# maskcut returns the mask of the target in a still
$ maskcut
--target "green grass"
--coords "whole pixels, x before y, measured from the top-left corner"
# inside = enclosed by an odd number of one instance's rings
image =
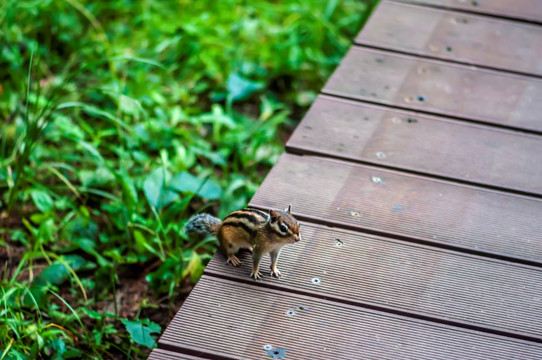
[[[187,239],[181,229],[191,213],[206,211],[222,216],[233,210],[244,207],[282,151],[282,143],[344,55],[375,1],[248,1],[118,0],[114,1],[4,0],[0,5],[0,259],[0,360],[44,358],[144,358],[183,297],[200,275],[217,245],[212,238],[197,242]]]

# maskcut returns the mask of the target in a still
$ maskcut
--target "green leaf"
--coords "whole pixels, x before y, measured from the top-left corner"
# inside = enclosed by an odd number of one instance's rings
[[[194,251],[192,254],[191,260],[189,261],[188,265],[185,270],[187,274],[190,274],[190,276],[192,283],[196,283],[204,272],[205,266],[203,265],[201,257]]]
[[[111,263],[105,258],[95,249],[96,245],[96,241],[85,238],[74,238],[72,241],[73,245],[78,247],[85,252],[95,257],[100,267],[101,266],[105,266]]]
[[[160,333],[161,329],[159,325],[146,319],[136,321],[132,321],[125,319],[120,319],[125,326],[133,341],[141,345],[151,348],[156,347],[156,343],[150,334],[156,333]]]
[[[194,149],[194,153],[200,155],[201,155],[210,160],[213,164],[222,166],[226,166],[227,164],[227,159],[226,161],[228,149],[221,149],[215,152],[202,149]]]
[[[95,157],[99,162],[103,162],[105,160],[104,159],[98,150],[94,145],[82,140],[77,140],[77,145],[82,147],[83,148],[89,153]]]
[[[211,179],[201,179],[188,172],[181,172],[171,179],[169,186],[179,192],[186,193],[195,194],[203,198],[211,200],[217,199],[221,197],[223,192],[221,187],[216,182]]]
[[[158,257],[162,257],[160,253],[156,248],[152,246],[152,241],[147,241],[147,240],[143,234],[143,233],[138,230],[134,230],[134,234],[133,232],[135,243],[135,248],[138,253],[139,254],[146,255],[148,251],[149,252],[154,255]]]
[[[54,350],[54,355],[51,359],[63,359],[63,355],[66,351],[66,345],[62,339],[58,338],[50,340],[49,344]]]
[[[89,318],[96,320],[100,320],[104,318],[105,317],[109,317],[112,315],[109,313],[103,314],[87,308],[85,307],[80,308],[89,316]]]
[[[82,185],[86,187],[95,186],[103,186],[115,180],[115,176],[111,172],[110,170],[105,167],[99,167],[95,170],[83,170],[79,171],[79,175]]]
[[[40,306],[44,306],[46,299],[46,294],[49,284],[59,285],[68,279],[71,274],[66,265],[76,272],[79,270],[91,270],[96,268],[95,264],[84,259],[77,255],[62,256],[62,261],[56,260],[50,265],[45,268],[33,281],[30,287],[30,294],[24,297],[24,304],[27,306],[32,306],[34,302],[33,298]]]
[[[232,101],[241,100],[247,98],[255,92],[260,90],[265,87],[265,83],[261,82],[252,81],[243,77],[237,73],[231,73],[227,80],[227,85],[228,95]]]
[[[202,197],[210,200],[219,199],[222,195],[223,192],[221,187],[215,181],[211,179],[207,179],[207,180],[203,186],[198,193],[198,195]]]
[[[138,195],[134,183],[133,179],[124,171],[117,173],[116,179],[121,183],[124,195],[127,199],[129,204],[132,205],[136,204],[138,200]]]
[[[166,170],[161,167],[154,169],[145,180],[143,187],[144,192],[147,199],[150,204],[157,209],[160,209],[174,201],[178,195],[173,191],[167,190],[167,183],[172,175]]]
[[[95,241],[98,239],[99,229],[95,222],[87,218],[83,218],[82,216],[78,215],[75,219],[71,220],[64,228],[62,231],[62,237],[69,239],[77,239],[81,238],[88,239]]]
[[[149,283],[156,291],[160,293],[169,291],[170,295],[175,287],[182,280],[183,276],[184,263],[177,258],[169,257],[153,272],[149,273],[145,278]]]
[[[116,124],[122,127],[127,131],[131,131],[131,129],[126,123],[116,116],[109,113],[95,106],[79,102],[68,102],[59,105],[57,109],[76,108],[80,108],[87,113],[93,115],[107,119]]]
[[[34,190],[32,191],[31,192],[31,196],[34,203],[39,210],[43,213],[45,213],[51,210],[53,203],[53,201],[51,197],[45,191],[39,190]]]
[[[172,178],[169,184],[170,188],[172,188],[180,192],[185,192],[195,194],[201,186],[204,180],[200,179],[188,172],[185,171],[178,174]]]
[[[175,217],[181,215],[185,210],[192,199],[194,197],[190,196],[186,196],[181,199],[180,200],[175,202],[163,213],[162,218],[163,223],[169,223],[173,221]]]
[[[91,254],[95,254],[96,253],[95,248],[96,244],[95,241],[83,237],[81,238],[76,238],[72,240],[73,243],[79,247],[79,248],[87,253]]]
[[[93,269],[96,265],[77,255],[70,255],[62,257],[64,264],[57,260],[43,270],[34,280],[33,285],[44,285],[48,283],[58,285],[68,279],[70,272],[68,268],[66,268],[65,264],[69,266],[74,271],[85,269]]]
[[[222,125],[230,129],[236,129],[237,125],[233,118],[229,115],[225,114],[223,108],[218,104],[213,104],[211,113],[206,113],[198,117],[191,118],[197,123],[210,123],[214,125]]]

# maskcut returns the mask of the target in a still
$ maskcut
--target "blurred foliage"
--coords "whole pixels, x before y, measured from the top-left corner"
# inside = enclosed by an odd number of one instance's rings
[[[124,0],[106,1],[74,0],[3,0],[0,5],[0,257],[0,359],[65,358],[144,358],[155,342],[152,337],[164,329],[141,315],[148,309],[157,309],[160,296],[173,303],[179,290],[199,278],[216,245],[212,238],[197,242],[187,239],[181,228],[192,213],[205,210],[222,216],[246,204],[282,150],[282,140],[312,101],[351,43],[350,39],[358,32],[374,1],[345,0],[341,1],[250,1]],[[118,301],[120,288],[136,273],[147,285],[137,304],[137,310],[127,315]]]

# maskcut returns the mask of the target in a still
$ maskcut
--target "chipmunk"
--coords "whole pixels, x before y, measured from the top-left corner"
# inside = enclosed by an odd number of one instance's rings
[[[269,253],[271,261],[271,275],[277,278],[282,276],[277,266],[277,262],[281,249],[284,245],[299,242],[301,238],[298,221],[291,215],[291,204],[284,210],[271,210],[267,213],[256,209],[248,208],[232,212],[222,220],[208,214],[201,214],[191,217],[185,227],[186,233],[190,235],[196,234],[200,235],[211,234],[216,235],[219,241],[221,250],[227,257],[226,263],[230,263],[234,266],[239,266],[242,262],[234,255],[242,248],[249,249],[252,253],[253,266],[250,277],[256,280],[262,280],[259,270],[260,261],[265,254]]]

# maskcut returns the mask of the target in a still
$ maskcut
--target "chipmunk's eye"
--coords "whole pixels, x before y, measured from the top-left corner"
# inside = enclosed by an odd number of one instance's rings
[[[280,231],[282,232],[286,232],[287,231],[287,227],[285,225],[281,225],[280,227]]]

